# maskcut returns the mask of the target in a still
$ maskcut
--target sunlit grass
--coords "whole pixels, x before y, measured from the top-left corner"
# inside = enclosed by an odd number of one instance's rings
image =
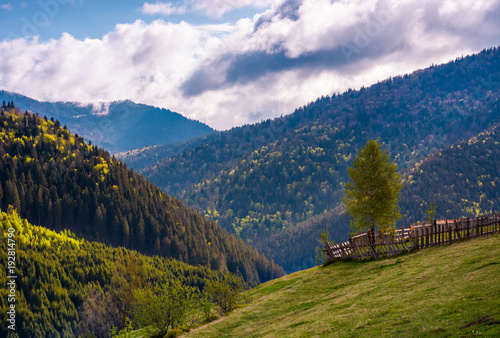
[[[432,336],[500,336],[500,235],[491,236],[462,241],[448,246],[435,247],[392,258],[367,262],[338,262],[324,268],[315,268],[295,273],[259,286],[246,292],[250,301],[248,305],[236,310],[227,317],[192,331],[185,337],[232,337],[236,336],[253,337],[269,336],[282,337],[356,337],[395,336],[399,337]]]

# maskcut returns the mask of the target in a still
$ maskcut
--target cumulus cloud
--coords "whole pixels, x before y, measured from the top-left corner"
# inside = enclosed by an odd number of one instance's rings
[[[75,101],[92,103],[126,99],[171,109],[220,129],[290,113],[297,107],[320,96],[368,85],[388,77],[450,60],[460,55],[479,51],[483,48],[500,44],[500,0],[479,0],[472,5],[466,0],[443,1],[425,0],[277,0],[271,8],[252,18],[244,18],[233,24],[196,26],[185,22],[175,24],[159,20],[148,23],[137,21],[131,24],[121,24],[100,39],[78,40],[66,33],[58,39],[42,42],[35,38],[0,41],[0,82],[3,89],[17,92],[43,100]],[[187,10],[203,4],[220,4],[221,12],[227,2],[219,0],[185,2]],[[232,8],[248,3],[243,0],[226,5]]]
[[[240,83],[245,84],[269,73],[281,72],[285,70],[335,70],[339,72],[365,60],[372,60],[372,68],[380,58],[392,55],[406,58],[409,62],[426,59],[427,64],[446,61],[458,52],[471,52],[499,42],[500,8],[498,1],[484,2],[482,6],[471,7],[459,2],[448,2],[438,3],[431,1],[407,1],[403,3],[382,0],[358,1],[303,0],[286,0],[272,10],[265,13],[256,19],[252,30],[228,44],[226,50],[218,51],[219,56],[212,55],[194,71],[191,77],[181,87],[185,96],[198,95],[204,91],[215,90]]]

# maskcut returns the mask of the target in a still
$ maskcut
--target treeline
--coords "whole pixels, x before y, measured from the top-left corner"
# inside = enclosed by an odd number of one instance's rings
[[[181,153],[188,148],[192,148],[198,145],[219,137],[219,132],[214,132],[205,136],[193,138],[187,140],[161,145],[156,145],[138,149],[117,153],[114,155],[120,160],[124,162],[136,171],[141,172],[146,168],[153,167],[159,164],[165,159]]]
[[[0,270],[0,280],[4,281],[4,287],[0,288],[0,317],[3,324],[0,328],[0,336],[7,337],[10,331],[8,327],[7,314],[11,304],[15,305],[15,333],[19,337],[41,338],[48,337],[76,337],[86,325],[85,320],[89,321],[82,312],[82,304],[87,300],[89,285],[96,290],[113,291],[123,299],[127,298],[123,294],[133,290],[132,279],[142,278],[142,284],[153,288],[174,280],[202,291],[208,281],[221,279],[221,274],[203,266],[194,267],[169,258],[150,257],[122,248],[111,248],[99,243],[78,239],[70,232],[66,230],[58,233],[38,226],[34,226],[19,217],[15,212],[10,214],[0,212],[0,231],[3,235],[0,244],[0,266],[8,267],[7,256],[8,248],[7,234],[13,233],[14,249],[16,261],[13,273],[8,273],[6,268]],[[7,301],[10,288],[6,288],[7,275],[15,277],[15,302]],[[113,324],[121,330],[121,316]],[[108,304],[107,312],[113,311],[112,304]],[[132,318],[131,314],[126,315]]]
[[[412,223],[427,220],[430,203],[436,203],[436,219],[453,219],[457,217],[475,217],[479,215],[497,212],[500,210],[500,134],[500,127],[495,127],[490,130],[458,144],[448,147],[429,156],[406,174],[399,202],[403,218],[396,225],[399,229],[404,221],[406,228]],[[271,236],[263,238],[256,244],[256,248],[266,256],[271,257],[289,273],[314,266],[314,248],[320,245],[317,240],[324,229],[330,232],[330,239],[339,242],[347,240],[350,232],[349,217],[340,206],[279,231]]]
[[[425,212],[429,207],[429,203],[436,202],[436,218],[441,219],[447,218],[451,219],[460,216],[471,217],[500,211],[500,128],[496,127],[488,131],[466,141],[442,150],[434,154],[418,165],[408,174],[399,203],[404,214],[403,218],[409,223],[427,219]]]
[[[256,245],[261,240],[285,228],[321,214],[337,205],[343,195],[343,186],[347,179],[347,168],[357,152],[369,138],[377,139],[390,154],[401,170],[409,169],[416,163],[437,150],[467,139],[483,131],[493,124],[500,122],[500,49],[493,48],[471,56],[463,57],[444,65],[436,66],[407,75],[395,77],[361,90],[349,90],[341,95],[321,98],[297,110],[291,115],[253,125],[245,126],[222,133],[219,138],[196,146],[166,160],[160,165],[145,171],[149,178],[163,189],[172,193],[220,224],[225,229]]]
[[[343,205],[324,213],[310,218],[304,221],[278,231],[271,236],[262,239],[256,244],[256,248],[265,255],[273,256],[276,263],[285,268],[286,273],[290,273],[309,268],[316,265],[315,258],[315,248],[323,249],[323,245],[317,240],[320,238],[321,232],[327,230],[329,233],[329,240],[340,242],[348,239],[350,230],[349,217],[347,213],[343,213]]]
[[[121,246],[149,254],[171,257],[192,265],[203,265],[216,270],[228,270],[253,283],[263,282],[283,275],[282,269],[233,236],[228,234],[216,224],[205,219],[197,212],[188,208],[179,200],[168,195],[101,149],[86,143],[80,136],[70,134],[66,127],[61,127],[58,121],[43,119],[34,114],[3,110],[0,119],[0,205],[4,211],[11,204],[22,216],[34,224],[54,229],[69,229],[88,238],[116,246]]]

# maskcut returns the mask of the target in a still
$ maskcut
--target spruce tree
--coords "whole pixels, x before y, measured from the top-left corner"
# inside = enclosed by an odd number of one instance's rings
[[[349,182],[345,185],[346,195],[343,200],[346,205],[346,209],[352,217],[351,224],[351,231],[355,233],[370,230],[373,235],[376,228],[384,232],[401,217],[398,205],[397,204],[402,186],[401,181],[401,177],[397,170],[397,165],[391,162],[388,153],[381,150],[379,143],[370,138],[365,147],[361,149],[353,162],[352,167],[348,168]]]

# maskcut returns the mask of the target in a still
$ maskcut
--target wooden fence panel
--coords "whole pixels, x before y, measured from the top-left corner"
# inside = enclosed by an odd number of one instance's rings
[[[407,228],[403,227],[392,232],[382,234],[379,232],[372,235],[370,231],[355,236],[351,236],[347,242],[335,244],[325,243],[324,250],[331,259],[344,259],[349,258],[362,260],[390,256],[403,252],[435,245],[440,245],[449,244],[457,240],[468,237],[472,238],[498,232],[500,231],[500,219],[499,214],[491,215],[473,218],[462,218],[451,220],[442,220],[429,223],[411,225]]]

